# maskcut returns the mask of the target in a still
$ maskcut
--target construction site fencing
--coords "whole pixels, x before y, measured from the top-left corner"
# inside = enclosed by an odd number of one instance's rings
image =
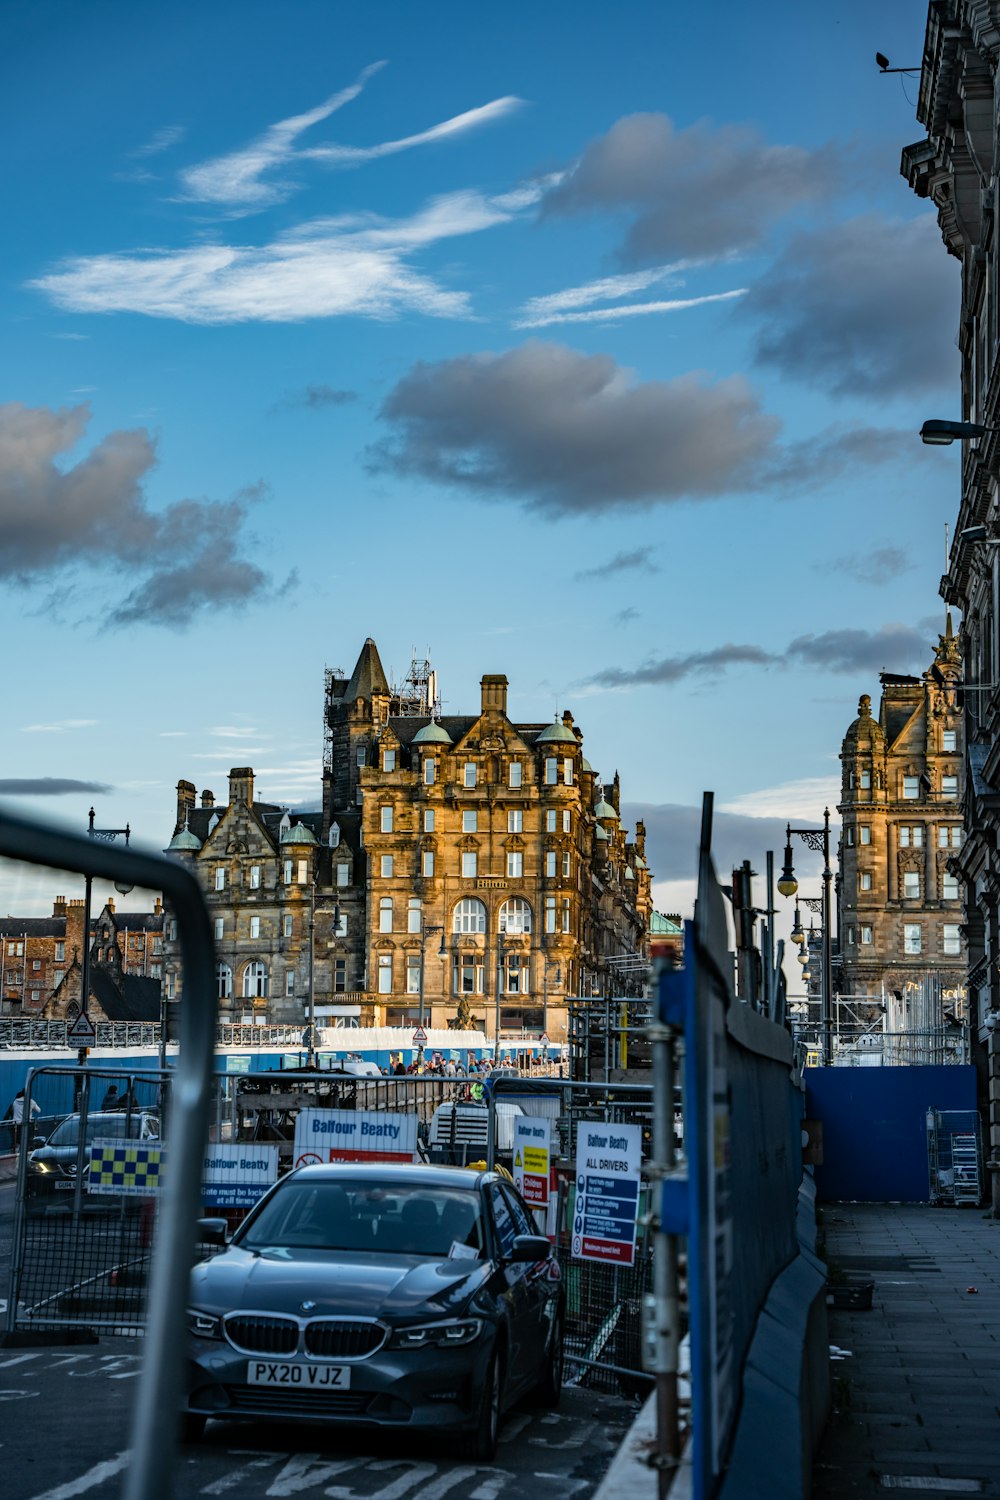
[[[625,1124],[639,1126],[643,1168],[652,1154],[653,1096],[649,1085],[588,1083],[557,1079],[531,1081],[502,1077],[494,1079],[489,1090],[490,1136],[489,1164],[502,1167],[510,1163],[502,1147],[508,1110],[551,1120],[552,1166],[556,1197],[554,1235],[566,1292],[566,1356],[571,1382],[602,1390],[635,1394],[648,1391],[653,1381],[643,1370],[643,1299],[652,1288],[652,1238],[647,1220],[646,1185],[640,1191],[634,1259],[632,1265],[610,1264],[576,1258],[572,1252],[578,1133],[583,1123]]]

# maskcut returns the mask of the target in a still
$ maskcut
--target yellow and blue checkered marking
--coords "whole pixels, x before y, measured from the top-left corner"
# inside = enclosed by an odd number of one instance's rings
[[[162,1144],[155,1142],[121,1141],[98,1141],[91,1146],[87,1190],[94,1193],[147,1196],[155,1195],[160,1189],[166,1153]]]

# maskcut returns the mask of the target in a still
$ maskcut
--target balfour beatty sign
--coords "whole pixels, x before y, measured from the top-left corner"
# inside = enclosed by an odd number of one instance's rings
[[[369,1161],[374,1160],[417,1161],[417,1115],[371,1111],[306,1109],[297,1116],[294,1140],[294,1161],[296,1166],[333,1161]]]
[[[203,1203],[213,1208],[250,1208],[277,1179],[278,1167],[278,1146],[254,1144],[212,1144],[206,1148],[203,1163]]]

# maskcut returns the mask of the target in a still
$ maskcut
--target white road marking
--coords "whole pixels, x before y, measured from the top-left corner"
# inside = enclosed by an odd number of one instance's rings
[[[76,1479],[69,1481],[34,1498],[34,1500],[70,1500],[120,1473],[128,1465],[131,1456],[129,1451],[125,1451],[114,1458],[101,1462]]]
[[[508,1420],[501,1429],[500,1444],[506,1444],[516,1439],[533,1421],[532,1415],[522,1413]]]
[[[324,1483],[330,1478],[356,1466],[357,1460],[332,1461],[323,1459],[316,1453],[290,1456],[284,1467],[266,1491],[267,1497],[277,1497],[281,1500]]]
[[[365,1469],[377,1471],[397,1469],[405,1465],[410,1471],[377,1492],[377,1500],[398,1500],[409,1491],[434,1478],[437,1473],[437,1465],[406,1460],[381,1460],[363,1465]],[[360,1500],[360,1492],[340,1486],[330,1486],[324,1493],[331,1500]],[[428,1493],[421,1489],[421,1495]]]
[[[41,1395],[39,1391],[23,1389],[0,1389],[0,1402],[11,1401],[19,1399],[35,1398]]]
[[[262,1455],[251,1459],[240,1467],[236,1468],[202,1489],[201,1493],[208,1495],[219,1495],[240,1484],[248,1475],[252,1471],[270,1467],[280,1461],[281,1455]]]
[[[0,1361],[0,1369],[5,1369],[40,1358],[37,1353],[25,1353]]]
[[[474,1489],[470,1491],[469,1500],[495,1500],[509,1479],[513,1477],[509,1471],[496,1470],[489,1473]]]

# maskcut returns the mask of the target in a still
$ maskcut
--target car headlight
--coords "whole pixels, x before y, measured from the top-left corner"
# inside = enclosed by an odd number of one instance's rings
[[[475,1342],[482,1330],[482,1321],[477,1319],[463,1320],[443,1320],[396,1329],[390,1342],[391,1349],[416,1348],[434,1345],[440,1347],[455,1347]]]
[[[197,1309],[189,1308],[187,1312],[188,1331],[198,1337],[207,1339],[216,1338],[221,1338],[221,1320],[219,1316]]]
[[[45,1162],[40,1160],[36,1161],[29,1158],[29,1171],[42,1174],[50,1173],[51,1167]]]

